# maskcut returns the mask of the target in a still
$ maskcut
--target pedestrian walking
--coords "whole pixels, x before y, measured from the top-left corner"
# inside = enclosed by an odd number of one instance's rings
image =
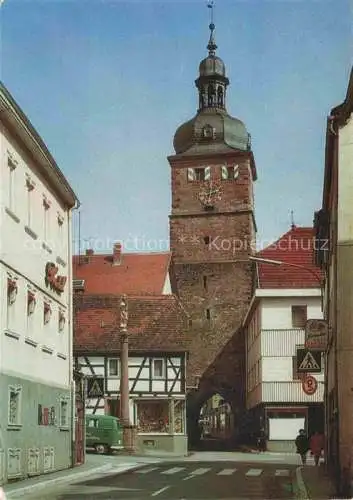
[[[297,452],[301,456],[302,464],[305,465],[306,463],[306,459],[307,453],[310,449],[309,442],[304,429],[300,429],[295,441]]]
[[[259,433],[257,440],[257,447],[259,452],[265,452],[266,450],[266,434],[264,429],[262,428]]]
[[[318,467],[321,455],[324,448],[324,435],[317,431],[311,436],[310,441],[310,447],[311,453],[314,457],[316,467],[317,465]]]

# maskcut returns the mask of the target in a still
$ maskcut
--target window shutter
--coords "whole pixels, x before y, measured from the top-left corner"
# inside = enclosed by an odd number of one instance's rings
[[[228,178],[228,171],[227,166],[223,165],[221,167],[221,176],[222,180],[227,180]]]
[[[239,165],[235,165],[234,168],[234,174],[233,172],[234,179],[237,179],[239,175]]]
[[[206,180],[210,180],[211,176],[211,167],[209,166],[207,167],[205,167],[205,171],[204,178]]]
[[[188,181],[194,181],[195,179],[195,170],[192,168],[188,168],[187,171],[187,175]]]

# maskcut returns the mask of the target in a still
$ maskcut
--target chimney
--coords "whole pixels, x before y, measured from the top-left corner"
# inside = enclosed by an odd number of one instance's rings
[[[115,243],[113,249],[113,265],[120,265],[122,261],[122,244],[118,242],[119,243]]]
[[[86,249],[85,254],[81,259],[80,257],[80,263],[86,264],[90,263],[91,257],[92,256],[94,255],[94,250],[92,249]]]

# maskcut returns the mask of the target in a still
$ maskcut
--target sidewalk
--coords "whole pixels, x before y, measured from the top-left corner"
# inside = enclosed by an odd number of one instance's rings
[[[303,500],[305,499],[324,500],[330,500],[336,498],[335,493],[335,488],[328,475],[326,474],[324,466],[314,467],[307,466],[305,467],[298,467],[297,471],[298,497]]]
[[[85,464],[77,467],[63,470],[57,472],[49,473],[7,484],[3,486],[6,496],[6,500],[18,498],[25,498],[26,495],[47,488],[61,484],[68,484],[77,482],[88,477],[92,478],[104,474],[115,474],[136,469],[148,463],[156,463],[162,459],[124,455],[102,456],[87,454]]]

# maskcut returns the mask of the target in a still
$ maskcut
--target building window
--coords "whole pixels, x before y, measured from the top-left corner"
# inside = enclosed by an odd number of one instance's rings
[[[164,433],[169,433],[169,400],[158,401],[154,400],[150,400],[148,401],[136,401],[137,417],[137,424],[138,432],[151,433],[151,432]]]
[[[188,181],[197,181],[201,182],[209,180],[211,177],[211,168],[209,167],[199,167],[197,168],[188,168],[187,171],[187,175]]]
[[[27,200],[27,226],[30,228],[34,227],[33,226],[33,193],[35,185],[34,181],[29,177],[31,176],[26,175]]]
[[[10,211],[14,212],[16,207],[15,205],[16,201],[15,191],[16,181],[16,168],[18,165],[18,161],[17,161],[12,153],[8,151],[8,159],[7,163],[9,168],[8,173],[9,171],[8,184],[8,207]]]
[[[35,311],[36,301],[35,293],[31,291],[28,291],[27,294],[27,316],[29,316],[33,315],[34,311]]]
[[[153,360],[152,369],[152,375],[154,379],[164,378],[165,374],[165,364],[163,359],[155,359]]]
[[[17,279],[8,278],[7,283],[7,300],[8,306],[10,306],[14,304],[16,300],[18,291]]]
[[[211,311],[208,307],[208,309],[206,309],[206,317],[209,322],[211,319]]]
[[[43,218],[43,238],[45,242],[49,242],[50,236],[50,202],[47,198],[46,196],[43,196],[44,220]]]
[[[195,180],[198,181],[202,181],[206,180],[205,172],[205,168],[195,168]]]
[[[206,235],[207,236],[204,236],[203,240],[205,245],[209,245],[211,243],[212,239],[210,236]]]
[[[177,400],[171,403],[174,404],[174,432],[177,433],[185,433],[185,401],[181,400]]]
[[[8,393],[8,426],[21,426],[21,405],[22,387],[14,386],[10,386]]]
[[[112,359],[108,359],[108,377],[119,377],[120,374],[119,369],[119,359],[117,358],[110,358]]]
[[[304,328],[306,324],[307,318],[307,306],[305,305],[299,305],[297,306],[292,306],[292,327],[295,328]]]
[[[224,180],[233,180],[238,178],[239,174],[239,167],[238,165],[232,166],[222,165],[221,170],[221,179]]]
[[[62,332],[64,329],[66,321],[65,315],[64,311],[60,310],[59,309],[58,322],[58,328],[59,332]]]
[[[51,317],[52,311],[51,306],[48,302],[44,302],[43,315],[43,320],[45,325],[49,323]]]
[[[69,427],[69,401],[66,399],[61,399],[60,402],[60,427],[65,428]]]

